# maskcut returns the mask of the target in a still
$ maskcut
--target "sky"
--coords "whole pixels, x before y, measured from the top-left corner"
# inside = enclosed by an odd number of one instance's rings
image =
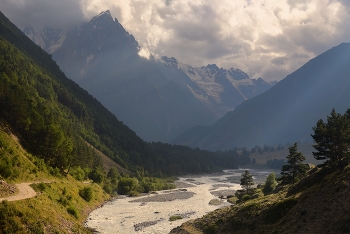
[[[216,63],[220,67],[228,69],[232,67],[240,69],[253,78],[261,77],[267,81],[281,80],[314,57],[343,42],[350,42],[350,0],[215,0],[76,0],[0,0],[0,10],[21,29],[29,25],[39,29],[45,27],[61,28],[66,30],[89,20],[102,11],[109,10],[113,17],[117,18],[126,30],[133,35],[143,48],[143,54],[151,53],[154,57],[163,56],[174,57],[183,63],[198,67]]]

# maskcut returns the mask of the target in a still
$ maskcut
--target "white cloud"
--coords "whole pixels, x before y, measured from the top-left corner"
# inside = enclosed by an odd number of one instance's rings
[[[148,51],[156,56],[163,55],[174,57],[183,62],[198,66],[215,63],[220,67],[231,68],[229,67],[240,68],[255,78],[261,77],[267,80],[280,80],[306,62],[311,58],[340,43],[350,41],[350,5],[348,0],[283,0],[279,1],[269,0],[223,0],[219,1],[199,0],[126,0],[121,1],[109,0],[80,0],[81,15],[88,19],[105,10],[109,9],[114,17],[118,18],[119,22],[144,46],[144,53]],[[13,12],[21,8],[17,6],[20,0],[15,0],[16,4],[10,4],[11,0],[4,0],[6,7],[0,2],[0,8]],[[73,3],[75,10],[78,0],[65,0],[61,2],[65,7],[69,1]],[[32,0],[32,2],[41,2],[45,0]],[[30,11],[35,11],[34,7],[30,7]],[[48,2],[44,7],[49,7]]]
[[[139,52],[138,53],[139,56],[147,59],[150,59],[151,54],[150,53],[147,48],[141,48]]]

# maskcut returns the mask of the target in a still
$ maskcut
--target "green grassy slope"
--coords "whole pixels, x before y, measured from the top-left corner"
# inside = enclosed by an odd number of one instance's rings
[[[94,183],[88,184],[77,181],[69,176],[65,177],[51,167],[47,165],[40,159],[27,152],[20,144],[17,137],[13,135],[7,126],[1,123],[0,130],[0,179],[4,173],[4,158],[9,164],[5,167],[11,169],[6,179],[7,183],[13,184],[21,182],[36,182],[33,186],[37,192],[37,196],[33,198],[12,202],[4,201],[0,203],[0,233],[69,233],[73,232],[82,233],[90,233],[90,231],[83,227],[83,223],[87,216],[89,211],[95,208],[109,197],[100,186]],[[91,188],[93,197],[89,202],[85,201],[79,194],[79,190],[87,187]]]
[[[330,171],[326,168],[321,170],[316,168],[310,172],[308,176],[302,180],[297,184],[280,188],[279,191],[273,194],[251,200],[212,212],[199,219],[185,223],[181,227],[174,229],[171,233],[261,233],[301,233],[350,233],[350,165],[343,170]]]

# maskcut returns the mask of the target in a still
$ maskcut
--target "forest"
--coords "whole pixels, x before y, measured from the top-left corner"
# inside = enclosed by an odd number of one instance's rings
[[[200,173],[217,171],[226,168],[237,168],[240,155],[236,152],[213,152],[185,147],[153,142],[151,143],[145,142],[104,107],[94,98],[65,76],[49,55],[31,41],[3,15],[1,15],[0,34],[0,119],[8,124],[19,137],[23,145],[32,153],[42,159],[51,166],[58,169],[64,174],[77,167],[95,169],[100,168],[102,171],[102,162],[93,147],[102,152],[114,161],[134,174],[137,170],[145,170],[150,175],[156,176],[177,175],[185,173]]]

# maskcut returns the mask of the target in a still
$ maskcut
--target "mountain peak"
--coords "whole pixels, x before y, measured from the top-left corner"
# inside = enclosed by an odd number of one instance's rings
[[[104,19],[107,20],[112,20],[113,22],[113,19],[109,10],[105,10],[107,11],[103,11],[99,14],[93,17],[90,22],[92,22],[98,20]]]
[[[107,11],[103,11],[98,15],[93,18],[97,18],[101,16],[105,15],[109,16],[107,15],[111,16],[111,14],[109,10],[105,10]]]
[[[162,56],[161,59],[162,62],[168,65],[173,67],[177,67],[178,65],[178,61],[173,57],[170,58],[166,56]]]

